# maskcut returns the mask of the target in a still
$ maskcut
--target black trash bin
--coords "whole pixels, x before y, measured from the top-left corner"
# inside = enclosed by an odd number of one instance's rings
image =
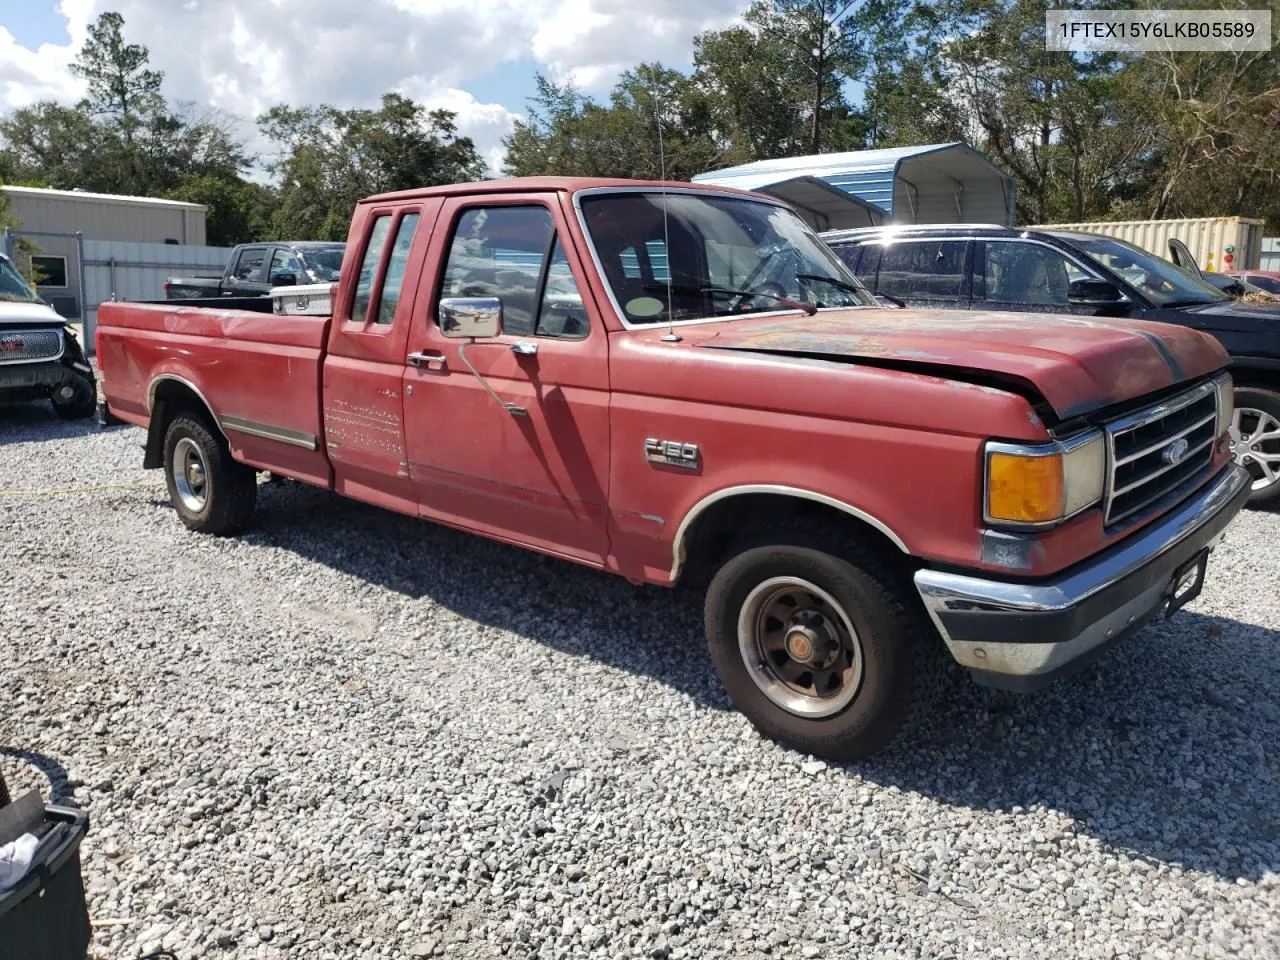
[[[0,809],[0,845],[30,831],[41,840],[30,870],[17,885],[0,893],[0,960],[85,960],[91,936],[80,863],[80,845],[89,828],[87,811],[58,805],[43,806],[35,791]]]

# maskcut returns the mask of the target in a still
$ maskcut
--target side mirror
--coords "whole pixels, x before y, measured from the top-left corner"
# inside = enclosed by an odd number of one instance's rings
[[[270,278],[271,285],[276,286],[282,286],[297,285],[298,281],[296,275],[288,273],[282,273]]]
[[[1106,304],[1118,302],[1122,299],[1121,291],[1113,284],[1105,280],[1086,279],[1069,282],[1067,297],[1069,303],[1086,305],[1091,304]]]
[[[502,300],[493,297],[441,298],[438,307],[438,320],[441,331],[445,336],[453,338],[492,338],[502,334]]]

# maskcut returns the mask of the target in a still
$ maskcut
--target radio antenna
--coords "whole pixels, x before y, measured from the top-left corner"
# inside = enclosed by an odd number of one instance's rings
[[[665,342],[680,342],[681,337],[673,331],[673,283],[672,260],[669,242],[669,234],[664,144],[661,118],[657,105],[657,98],[653,97],[655,123],[657,127],[660,167],[664,249],[667,276],[666,283],[668,326],[668,332],[659,339]]]

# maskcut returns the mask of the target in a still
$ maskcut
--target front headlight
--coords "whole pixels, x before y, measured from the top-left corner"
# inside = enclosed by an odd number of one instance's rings
[[[1044,525],[1059,522],[1099,502],[1103,497],[1105,478],[1105,447],[1101,431],[1095,430],[1062,441],[1033,445],[988,441],[985,449],[986,477],[984,518],[987,523],[1019,525]]]
[[[1217,416],[1215,437],[1220,437],[1228,432],[1234,418],[1234,390],[1232,377],[1228,374],[1224,374],[1218,378],[1214,382],[1217,393]]]

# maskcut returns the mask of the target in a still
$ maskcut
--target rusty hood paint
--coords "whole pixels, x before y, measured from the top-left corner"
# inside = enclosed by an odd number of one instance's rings
[[[821,312],[811,317],[746,319],[712,327],[690,327],[685,333],[692,346],[859,361],[945,374],[948,369],[1030,386],[1062,420],[1147,394],[1226,367],[1229,357],[1215,339],[1188,328],[1132,320],[1036,314],[857,309]]]

